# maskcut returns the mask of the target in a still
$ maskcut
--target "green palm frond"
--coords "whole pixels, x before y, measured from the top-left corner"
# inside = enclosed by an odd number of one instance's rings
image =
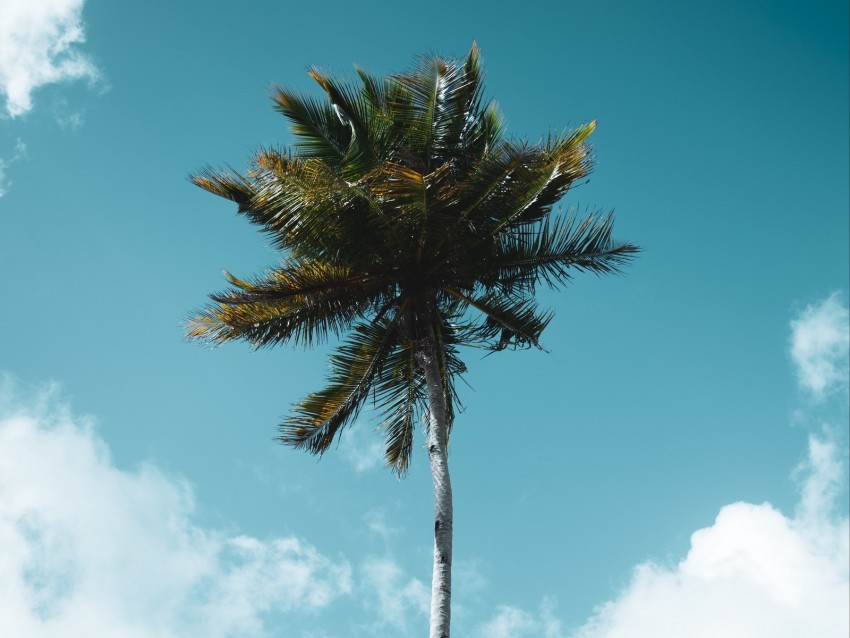
[[[463,66],[447,61],[441,64],[427,63],[423,61],[422,66],[434,68],[437,75],[433,102],[427,105],[431,108],[430,145],[427,151],[431,158],[429,168],[457,159],[463,148],[461,143],[465,135],[469,135],[475,126],[480,105],[482,88],[480,63],[477,46],[473,45],[467,60]]]
[[[399,341],[396,316],[390,319],[384,318],[369,322],[361,322],[353,328],[349,337],[330,358],[331,374],[326,387],[320,391],[309,395],[294,407],[294,413],[280,425],[282,442],[319,454],[327,450],[342,427],[350,423],[359,413],[379,372],[384,365],[389,354]]]
[[[386,462],[398,475],[403,475],[407,472],[413,447],[414,434],[417,418],[424,412],[425,398],[425,381],[424,376],[415,359],[415,349],[412,342],[405,339],[387,358],[380,370],[374,393],[375,403],[382,406],[382,426],[386,432]]]
[[[463,332],[464,342],[487,344],[492,350],[500,350],[510,347],[524,347],[531,346],[540,348],[539,337],[554,315],[550,312],[539,312],[535,301],[531,298],[515,297],[502,294],[489,293],[479,296],[468,296],[460,292],[448,289],[445,291],[465,303],[470,308],[480,313],[483,318],[478,324],[466,326]]]
[[[341,240],[354,241],[359,248],[371,247],[370,257],[383,248],[384,239],[373,231],[373,226],[365,217],[382,217],[384,212],[367,188],[346,181],[324,162],[313,158],[293,157],[283,151],[269,148],[258,151],[252,168],[246,177],[234,172],[214,171],[210,169],[192,178],[195,183],[212,192],[239,201],[239,211],[269,234],[275,247],[298,256],[325,258],[339,254],[338,248]]]
[[[269,149],[258,153],[254,172],[255,194],[251,201],[251,216],[274,236],[276,246],[280,249],[302,248],[315,233],[315,225],[327,221],[337,209],[351,203],[352,195],[340,181],[338,175],[323,162],[312,158],[291,158],[280,152]]]
[[[277,269],[251,281],[239,279],[226,273],[233,288],[211,296],[214,304],[202,310],[189,323],[188,336],[217,344],[235,340],[248,341],[255,348],[272,346],[287,342],[307,346],[316,341],[324,341],[330,333],[338,337],[349,329],[353,321],[381,303],[381,299],[387,296],[379,281],[371,280],[347,269],[318,262],[300,262]]]
[[[376,159],[384,161],[400,162],[402,158],[412,157],[411,152],[404,147],[407,130],[405,123],[407,118],[400,117],[400,113],[408,113],[412,107],[410,93],[392,77],[376,78],[363,70],[355,67],[362,83],[360,93],[369,105],[371,115],[368,125],[371,143]]]
[[[523,185],[512,190],[512,195],[518,199],[503,202],[503,211],[512,211],[501,215],[501,220],[491,232],[495,233],[514,224],[540,220],[550,213],[552,205],[561,199],[575,182],[587,176],[592,168],[592,156],[586,140],[595,128],[596,123],[592,122],[562,136],[551,138],[545,147],[539,148],[538,161],[529,163],[526,168],[529,172],[519,182]]]
[[[456,346],[463,342],[459,337],[458,330],[448,318],[452,313],[445,313],[434,327],[434,332],[439,360],[438,362],[443,384],[443,392],[446,399],[446,422],[447,432],[450,433],[458,410],[462,407],[455,385],[455,380],[461,378],[467,371],[466,365],[461,360]]]
[[[342,161],[341,175],[350,180],[355,180],[360,178],[375,166],[376,154],[374,144],[382,139],[382,125],[381,118],[375,116],[376,105],[371,101],[369,94],[361,91],[359,87],[353,87],[340,82],[315,68],[309,70],[309,75],[325,90],[331,105],[340,122],[350,127],[351,133],[348,146]]]
[[[476,142],[483,137],[488,142],[493,142],[492,133],[498,133],[499,128],[493,129],[485,113],[493,109],[489,104],[482,109],[483,97],[483,77],[478,46],[474,42],[463,66],[462,73],[458,72],[456,81],[445,101],[444,114],[438,129],[436,147],[445,160],[462,160],[464,156],[472,151]]]
[[[518,288],[531,289],[537,281],[542,280],[555,289],[568,283],[576,271],[587,271],[599,274],[617,274],[640,250],[633,244],[615,242],[612,237],[614,219],[612,214],[591,213],[580,221],[573,215],[546,220],[541,224],[527,224],[515,228],[513,232],[502,235],[500,249],[492,261],[491,280],[497,282],[504,291]]]
[[[238,206],[238,212],[242,214],[247,213],[250,209],[250,202],[254,195],[253,185],[249,179],[234,171],[222,171],[207,167],[198,173],[189,175],[189,180],[198,186],[211,193],[235,202]]]
[[[290,119],[292,131],[298,141],[298,148],[305,156],[317,158],[336,168],[341,167],[343,159],[347,153],[351,137],[351,128],[341,121],[330,103],[320,103],[311,97],[302,95],[281,87],[276,87],[271,97],[275,103],[275,109]]]
[[[445,81],[444,75],[450,70],[443,59],[431,57],[420,57],[413,69],[406,73],[394,77],[394,81],[407,92],[404,99],[391,104],[393,116],[403,123],[406,133],[404,140],[406,149],[411,155],[408,160],[414,168],[424,173],[429,172],[433,139],[441,86]]]
[[[422,211],[425,206],[425,179],[422,173],[403,165],[385,161],[381,166],[364,177],[363,184],[373,196],[378,205],[386,214],[387,219],[396,222],[400,216],[410,212],[415,209]]]
[[[489,152],[474,165],[473,171],[463,183],[458,184],[458,190],[462,198],[459,217],[463,222],[468,221],[483,229],[491,227],[501,214],[505,213],[504,204],[505,194],[511,192],[515,183],[528,173],[529,167],[535,163],[539,163],[539,152],[525,144],[505,141]]]
[[[290,158],[276,151],[266,150],[257,155],[255,175],[255,194],[251,201],[250,215],[273,235],[273,242],[277,248],[313,258],[325,258],[337,253],[340,241],[358,239],[357,247],[378,242],[365,218],[376,205],[370,198],[368,192],[347,182],[323,162],[315,159]]]

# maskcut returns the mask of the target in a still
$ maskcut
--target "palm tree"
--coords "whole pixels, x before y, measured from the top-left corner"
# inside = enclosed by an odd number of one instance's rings
[[[452,498],[446,448],[458,403],[455,382],[466,369],[459,356],[459,345],[498,349],[536,346],[553,313],[539,309],[534,296],[538,283],[561,289],[576,271],[613,274],[637,252],[637,246],[612,241],[612,215],[593,212],[580,219],[571,214],[553,214],[553,207],[573,184],[587,176],[593,163],[587,141],[595,122],[535,144],[503,138],[502,119],[494,103],[484,100],[479,50],[474,44],[465,61],[421,56],[408,72],[377,79],[357,68],[359,83],[343,83],[314,68],[308,72],[327,94],[326,102],[279,87],[273,92],[274,107],[290,121],[297,143],[295,150],[261,149],[245,173],[207,168],[191,178],[197,186],[237,203],[239,212],[264,230],[284,256],[281,265],[249,280],[227,274],[231,288],[210,296],[213,302],[189,321],[188,336],[216,344],[243,339],[256,348],[288,343],[308,346],[332,336],[342,341],[330,358],[331,372],[326,387],[302,400],[280,427],[280,441],[321,456],[371,397],[382,413],[387,465],[403,476],[410,463],[416,425],[423,416],[435,494],[435,536],[430,637],[449,637],[452,551]]]

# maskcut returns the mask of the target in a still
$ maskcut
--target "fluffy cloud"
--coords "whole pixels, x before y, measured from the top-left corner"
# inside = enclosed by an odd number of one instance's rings
[[[808,460],[794,472],[801,482],[800,498],[793,516],[786,515],[770,504],[733,503],[722,508],[711,526],[694,532],[687,557],[674,566],[663,566],[650,561],[638,565],[629,583],[615,600],[602,604],[582,627],[568,635],[572,638],[718,638],[798,638],[802,636],[845,638],[850,634],[850,524],[846,515],[847,457],[846,440],[838,429],[808,437]],[[846,423],[848,367],[848,309],[835,293],[818,304],[809,305],[791,324],[791,356],[797,370],[800,386],[820,400],[832,396]],[[478,629],[481,638],[529,638],[533,637],[560,638],[566,636],[552,613],[551,604],[546,602],[535,613],[508,606],[498,608],[492,619]]]
[[[846,387],[848,379],[848,352],[850,352],[850,314],[847,307],[841,303],[838,293],[833,293],[830,297],[819,303],[805,307],[800,317],[791,322],[791,355],[796,368],[799,382],[801,386],[819,398],[833,389],[842,386]]]
[[[842,471],[836,444],[813,436],[810,440],[809,473],[796,516],[789,518],[768,504],[735,503],[722,508],[713,525],[692,534],[690,551],[684,560],[671,569],[648,562],[638,566],[627,589],[614,601],[605,604],[573,638],[672,638],[686,635],[692,638],[714,638],[724,636],[755,638],[797,638],[802,635],[823,638],[845,638],[850,630],[848,569],[850,529],[847,518],[832,519],[828,514]]]
[[[44,638],[71,636],[140,638],[253,636],[265,635],[264,621],[269,611],[306,614],[326,606],[332,599],[351,590],[351,570],[346,562],[330,560],[304,541],[290,536],[266,541],[205,529],[192,522],[194,504],[191,490],[182,479],[167,476],[151,465],[128,471],[117,468],[89,422],[72,416],[48,397],[36,408],[14,407],[15,393],[8,381],[0,391],[0,553],[0,613],[5,635]]]
[[[768,503],[754,504],[739,502],[722,507],[713,525],[692,534],[689,554],[673,568],[647,562],[636,567],[630,583],[616,599],[602,605],[582,627],[568,635],[572,638],[691,638],[798,638],[806,635],[821,638],[846,638],[850,630],[850,582],[848,576],[850,529],[847,518],[832,514],[847,471],[835,442],[812,435],[799,505],[794,516],[789,518]],[[498,608],[493,618],[479,629],[480,638],[566,638],[548,600],[536,613],[507,606]]]
[[[809,436],[808,460],[796,473],[803,478],[800,500],[794,515],[789,517],[769,504],[733,503],[722,508],[712,526],[693,533],[687,557],[672,569],[649,562],[637,566],[630,583],[617,599],[604,605],[572,638],[672,638],[685,635],[694,638],[728,636],[754,638],[795,638],[802,636],[845,638],[850,630],[850,580],[848,576],[850,533],[846,511],[837,512],[844,499],[846,482],[846,442],[828,434]],[[833,391],[848,387],[848,309],[835,293],[820,303],[808,306],[793,322],[790,350],[801,388],[822,400]],[[839,408],[846,419],[846,405],[841,395]]]
[[[91,61],[75,47],[85,41],[84,31],[81,16],[84,0],[4,0],[0,5],[0,93],[5,99],[5,111],[13,118],[31,111],[33,91],[46,84],[83,79],[94,81],[100,77],[99,71]]]

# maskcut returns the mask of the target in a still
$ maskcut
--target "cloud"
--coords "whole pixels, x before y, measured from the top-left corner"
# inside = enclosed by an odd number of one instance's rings
[[[377,432],[369,428],[366,422],[361,420],[344,429],[340,437],[338,447],[338,452],[347,463],[358,473],[364,473],[384,466],[384,443]]]
[[[507,606],[501,606],[497,608],[495,616],[479,628],[478,635],[482,638],[562,638],[561,624],[554,614],[554,602],[546,597],[536,613],[530,613],[515,607]]]
[[[407,576],[397,563],[389,558],[372,558],[365,561],[362,566],[364,600],[367,608],[375,614],[378,620],[371,625],[373,635],[381,635],[386,633],[384,629],[389,626],[394,630],[393,635],[408,635],[411,627],[427,624],[430,607],[430,590],[421,580]]]
[[[850,630],[850,568],[850,525],[845,511],[838,512],[846,489],[846,444],[836,430],[827,428],[823,434],[809,436],[808,459],[795,473],[802,478],[799,503],[792,518],[768,504],[733,503],[722,508],[712,526],[694,532],[687,557],[671,569],[647,561],[636,568],[629,584],[616,600],[604,604],[572,638],[651,638],[742,636],[749,638],[795,638],[802,636],[845,638]],[[806,307],[790,324],[792,332],[790,350],[801,388],[822,399],[836,389],[848,387],[848,310],[834,293],[821,302]],[[839,409],[846,419],[846,405],[841,397]]]
[[[358,560],[354,573],[346,559],[329,559],[304,540],[291,536],[264,540],[203,527],[194,521],[194,496],[185,481],[148,464],[131,470],[116,467],[91,421],[71,415],[52,391],[23,398],[10,381],[0,376],[0,583],[0,618],[8,635],[49,638],[71,635],[155,638],[285,635],[330,638],[309,615],[347,598],[366,616],[348,622],[348,635],[414,635],[427,624],[431,588],[408,573],[389,555]],[[497,607],[487,621],[463,606],[473,589],[457,569],[455,617],[478,638],[713,638],[727,636],[754,638],[844,637],[848,636],[850,532],[846,510],[846,442],[828,429],[809,437],[807,461],[796,470],[801,495],[792,516],[769,504],[735,503],[722,507],[713,524],[692,534],[689,553],[674,566],[649,561],[639,564],[619,596],[597,608],[591,618],[573,633],[564,629],[549,598],[530,611],[507,605]],[[834,295],[805,309],[792,324],[791,357],[800,370],[815,369],[820,386],[801,371],[800,384],[823,399],[845,397],[836,391],[848,377],[838,334],[847,310]],[[382,510],[372,510],[364,519],[369,531],[388,545],[394,534]],[[380,440],[364,428],[350,442],[355,461]],[[487,584],[472,570],[480,588]],[[364,458],[381,458],[373,449]]]
[[[850,356],[850,314],[847,307],[841,303],[838,293],[834,293],[818,304],[807,306],[798,318],[791,322],[792,333],[790,350],[800,385],[817,398],[821,398],[831,390],[842,385],[846,387],[848,380],[848,356]]]
[[[84,0],[4,0],[0,5],[0,92],[5,100],[5,110],[12,118],[27,114],[32,108],[32,94],[37,88],[49,84],[85,79],[92,83],[100,78],[100,72],[89,58],[78,50],[77,45],[85,42],[84,30],[81,16]]]
[[[398,527],[391,524],[388,520],[387,511],[383,508],[373,508],[365,513],[363,517],[371,536],[381,539],[384,544],[388,544],[391,539],[399,534],[402,530]]]
[[[6,171],[11,163],[11,161],[0,158],[0,197],[2,197],[8,192],[8,188],[11,186],[11,182],[6,175]]]
[[[732,503],[720,509],[713,525],[693,533],[688,554],[677,565],[665,566],[649,560],[636,567],[626,588],[613,600],[605,603],[569,638],[716,638],[720,636],[755,638],[798,638],[803,635],[824,638],[846,638],[850,632],[850,527],[846,511],[847,462],[846,434],[827,426],[822,433],[809,435],[807,460],[793,472],[800,482],[800,497],[793,516],[788,516],[770,504]],[[820,399],[835,395],[837,410],[846,424],[846,396],[835,391],[848,388],[848,310],[835,293],[819,303],[808,306],[792,321],[791,356],[797,369],[800,386]],[[479,636],[488,638],[541,636],[559,638],[566,636],[554,616],[551,603],[545,599],[539,610],[532,612],[509,606],[499,607],[489,621],[479,627]]]
[[[323,608],[336,598],[351,591],[351,569],[345,560],[334,561],[295,536],[261,540],[244,535],[231,535],[193,523],[194,494],[183,478],[168,476],[151,464],[130,471],[117,468],[90,421],[73,416],[55,398],[55,391],[21,401],[19,393],[8,379],[0,379],[0,617],[3,618],[4,635],[36,638],[123,636],[128,638],[262,636],[286,629],[286,615],[304,615]],[[265,630],[270,613],[275,613],[275,632]]]
[[[0,158],[0,197],[3,197],[7,192],[12,183],[6,175],[6,171],[11,165],[20,160],[26,158],[26,146],[22,140],[18,139],[15,146],[15,151],[11,158],[7,159]]]
[[[672,569],[648,562],[638,566],[628,586],[617,599],[604,605],[572,638],[653,638],[739,636],[750,638],[797,638],[802,635],[823,638],[845,638],[850,630],[848,569],[850,529],[847,518],[832,519],[827,515],[832,504],[824,500],[824,494],[834,493],[842,471],[836,443],[812,436],[809,447],[808,475],[796,517],[789,518],[769,504],[736,503],[723,507],[712,526],[693,533],[687,557]]]

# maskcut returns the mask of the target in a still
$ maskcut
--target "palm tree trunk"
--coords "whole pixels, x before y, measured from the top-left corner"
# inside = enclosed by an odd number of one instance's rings
[[[420,364],[424,369],[429,401],[428,448],[435,498],[434,562],[433,567],[430,625],[430,638],[449,638],[451,614],[451,575],[453,520],[452,491],[448,467],[447,449],[446,396],[438,362],[435,340],[431,337],[425,340],[419,353]]]

